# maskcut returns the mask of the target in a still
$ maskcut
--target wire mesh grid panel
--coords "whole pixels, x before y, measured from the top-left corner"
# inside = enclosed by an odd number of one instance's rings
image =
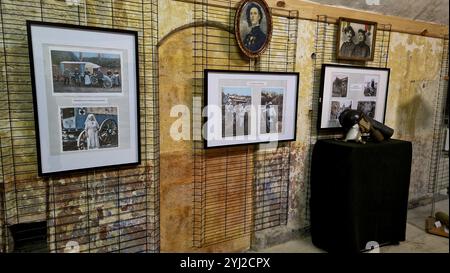
[[[341,138],[343,133],[338,133],[331,131],[326,131],[322,132],[317,129],[318,118],[320,109],[319,104],[320,92],[322,77],[321,79],[322,65],[325,64],[338,63],[359,66],[382,68],[386,68],[388,64],[389,50],[391,34],[391,25],[379,24],[378,25],[374,50],[374,60],[369,62],[336,60],[337,39],[339,28],[335,18],[331,18],[325,15],[318,15],[316,21],[315,46],[315,51],[312,56],[314,60],[313,65],[313,89],[310,116],[310,147],[314,146],[318,139]],[[307,192],[306,207],[309,208],[309,204],[310,194],[308,185]],[[306,166],[310,166],[312,154],[312,148],[311,148]],[[309,222],[310,216],[308,208],[305,220]],[[310,176],[307,180],[310,181]]]
[[[291,143],[280,143],[274,148],[265,148],[263,144],[255,153],[254,214],[254,230],[259,231],[265,229],[287,224],[289,196],[290,169]],[[257,64],[257,70],[262,71],[267,71],[290,72],[295,71],[298,29],[298,11],[287,11],[276,9],[271,9],[273,16],[273,33],[271,43],[267,53],[262,56]]]
[[[159,252],[159,172],[158,75],[158,58],[155,48],[158,38],[157,1],[80,1],[80,5],[67,5],[65,1],[48,0],[14,1],[2,0],[0,5],[1,35],[0,125],[1,129],[1,197],[2,233],[1,241],[2,251],[101,252]],[[26,20],[67,23],[75,25],[94,26],[138,31],[140,84],[141,165],[133,168],[112,168],[107,170],[76,172],[70,175],[41,178],[37,176],[37,159],[29,59],[27,41]],[[18,246],[33,242],[35,237],[41,238],[43,233],[44,237],[43,247],[22,249]],[[39,221],[44,225],[26,225]]]
[[[319,110],[319,100],[321,84],[321,70],[323,64],[337,63],[361,66],[381,68],[386,68],[388,63],[389,48],[391,32],[391,25],[387,25],[379,24],[378,26],[374,51],[374,60],[370,62],[350,61],[336,60],[337,43],[337,39],[339,28],[337,24],[330,18],[326,16],[319,15],[317,18],[315,40],[314,65],[313,89],[312,106],[313,112],[311,126],[311,144],[313,144],[319,139],[334,137],[339,136],[334,133],[320,132],[317,129],[317,121]]]
[[[253,153],[250,148],[244,148],[212,150],[203,150],[203,141],[194,141],[193,150],[194,161],[193,232],[193,246],[201,247],[235,239],[248,234],[251,230],[252,190],[251,186],[253,179],[251,170]],[[211,5],[211,1],[202,1],[194,3],[194,18],[196,25],[194,29],[194,49],[193,53],[194,61],[194,72],[193,95],[197,99],[199,107],[194,107],[193,114],[194,118],[200,121],[193,125],[194,133],[200,135],[202,126],[201,119],[201,107],[203,103],[203,77],[204,69],[239,70],[251,70],[250,64],[241,58],[233,32],[234,15],[231,9],[235,3],[227,1],[228,6],[219,6]]]
[[[448,151],[445,150],[445,143],[447,135],[446,129],[448,128],[448,86],[449,46],[448,39],[443,40],[443,51],[442,55],[440,77],[438,85],[438,91],[436,94],[436,98],[435,113],[433,139],[433,144],[431,158],[431,164],[428,191],[430,193],[436,194],[443,190],[448,189],[449,185],[449,157]]]
[[[256,229],[278,225],[286,222],[289,168],[284,165],[289,159],[289,145],[282,145],[275,151],[257,151],[252,145],[244,147],[204,150],[202,141],[194,141],[193,150],[194,161],[193,232],[193,245],[198,248],[246,236]],[[295,63],[297,28],[297,14],[293,12],[285,12],[272,10],[274,23],[273,38],[270,46],[264,54],[255,61],[250,61],[242,56],[237,45],[234,32],[234,18],[238,1],[195,1],[194,6],[194,18],[196,25],[194,29],[194,69],[193,94],[199,106],[203,105],[203,77],[204,69],[255,71],[293,71]],[[200,106],[193,109],[194,123],[194,135],[200,136],[202,127]],[[269,168],[279,170],[275,173],[269,172]],[[254,220],[258,218],[258,226]],[[272,204],[271,210],[266,209]]]

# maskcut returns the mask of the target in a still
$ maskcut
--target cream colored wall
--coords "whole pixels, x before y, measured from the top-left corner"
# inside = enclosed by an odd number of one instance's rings
[[[441,63],[443,51],[443,39],[429,38],[414,35],[392,33],[388,65],[391,69],[391,76],[386,117],[386,124],[396,130],[394,137],[400,139],[413,142],[413,156],[410,192],[410,201],[412,201],[426,197],[428,189],[432,149],[432,143],[436,103],[439,87]]]
[[[194,22],[194,13],[193,4],[170,0],[159,0],[158,4],[159,6],[159,25],[158,27],[159,37],[164,37],[172,31],[177,28],[188,24]]]

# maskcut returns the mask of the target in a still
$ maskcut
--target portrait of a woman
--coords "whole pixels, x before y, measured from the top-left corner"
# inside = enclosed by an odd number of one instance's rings
[[[255,0],[251,1],[247,0],[242,0],[236,16],[236,38],[238,39],[238,43],[242,51],[249,57],[257,57],[264,52],[268,45],[271,35],[272,22],[268,6],[263,0]]]
[[[87,148],[88,150],[92,149],[96,149],[100,148],[98,130],[99,132],[99,125],[94,115],[95,114],[89,114],[86,119],[85,124],[85,128],[87,144]]]

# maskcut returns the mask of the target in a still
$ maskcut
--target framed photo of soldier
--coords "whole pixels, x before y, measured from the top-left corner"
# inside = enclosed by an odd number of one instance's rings
[[[27,21],[29,48],[36,123],[36,131],[39,175],[49,175],[72,171],[112,166],[135,165],[140,163],[138,68],[137,33],[132,31],[76,26],[64,24]]]
[[[385,116],[390,74],[390,69],[386,68],[377,68],[330,64],[323,64],[322,69],[322,74],[321,91],[319,101],[319,107],[318,130],[332,130],[340,128],[339,117],[342,112],[347,109],[359,110],[369,117],[373,118],[379,122],[384,123]]]
[[[229,146],[244,145],[280,141],[295,141],[296,131],[297,109],[299,78],[299,73],[291,73],[251,72],[214,70],[205,70],[205,87],[204,91],[206,112],[206,122],[204,126],[205,148],[215,148]]]
[[[238,5],[235,17],[235,34],[238,46],[245,55],[250,58],[258,58],[269,46],[272,35],[272,16],[269,8],[267,4],[264,0],[242,0]]]
[[[373,61],[374,57],[376,41],[377,23],[375,22],[365,21],[341,17],[338,22],[338,32],[336,56],[338,60],[368,61]]]

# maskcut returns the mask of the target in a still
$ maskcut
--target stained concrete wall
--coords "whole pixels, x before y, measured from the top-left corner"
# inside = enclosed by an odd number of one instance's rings
[[[250,234],[223,243],[201,248],[194,247],[193,236],[194,232],[203,232],[194,230],[193,199],[194,193],[193,180],[194,172],[193,141],[189,140],[176,141],[171,138],[170,131],[173,123],[179,117],[170,117],[172,106],[181,105],[189,107],[189,113],[193,113],[193,96],[192,91],[193,87],[194,69],[192,54],[193,50],[193,28],[187,28],[168,37],[159,47],[160,67],[160,101],[161,133],[160,137],[161,143],[160,154],[161,174],[160,178],[161,188],[160,202],[161,224],[161,252],[214,252],[241,251],[248,249],[250,245]],[[206,162],[216,161],[216,165],[226,166],[226,155],[216,154],[207,156]],[[218,212],[216,218],[211,214],[211,222],[221,222],[228,213]],[[222,184],[219,188],[215,189],[215,193],[209,193],[217,198],[222,198],[223,194],[216,194],[225,191],[226,184]],[[236,197],[241,200],[246,200],[245,192],[237,192]],[[241,216],[249,215],[251,210],[244,210]],[[251,170],[240,169],[242,175]],[[224,171],[216,168],[217,176]],[[243,154],[238,152],[236,157],[243,157]],[[230,178],[228,182],[231,186],[234,180]],[[243,182],[248,184],[252,180]],[[251,196],[247,196],[250,201]]]
[[[443,40],[406,34],[392,33],[388,67],[392,69],[389,95],[387,109],[386,124],[396,129],[396,138],[412,141],[414,146],[413,168],[410,192],[411,203],[428,196],[428,186],[429,164],[431,156],[433,126],[432,122],[434,111],[433,105],[438,89],[438,83],[443,46]],[[308,211],[307,192],[308,184],[308,159],[312,148],[310,144],[310,133],[313,104],[318,103],[313,100],[312,92],[313,88],[313,61],[311,57],[315,49],[315,39],[316,23],[304,20],[299,20],[299,31],[297,52],[296,71],[300,72],[300,82],[297,133],[297,140],[291,147],[288,224],[255,233],[250,244],[257,248],[287,240],[298,235],[303,228],[309,225],[306,215]],[[185,3],[177,3],[177,7],[170,7],[175,3],[163,1],[160,17],[165,23],[160,32],[162,36],[181,26],[192,22],[193,14],[193,6]],[[179,161],[173,161],[166,172],[190,175],[189,171],[192,167],[192,162],[180,164]],[[180,213],[176,232],[183,232],[188,240],[191,229],[183,223],[190,214]],[[180,91],[177,84],[168,84],[167,92],[174,92],[178,94],[166,95],[174,99],[179,96],[190,101],[189,95],[184,91]],[[178,195],[185,206],[183,211],[188,212],[192,205],[181,193],[172,197],[175,202],[169,203],[172,208],[178,207],[181,201],[175,201]],[[179,59],[173,61],[173,65],[187,65],[188,73],[192,64],[187,62],[189,52],[185,52]],[[178,47],[190,48],[191,40],[185,36],[178,39]],[[249,238],[243,238],[243,244],[230,251],[239,251],[244,247],[250,245]],[[185,144],[180,143],[169,148],[175,151]],[[181,77],[182,81],[186,81],[185,88],[189,88],[189,78]],[[161,179],[162,191],[162,196],[166,196],[164,183]],[[168,135],[164,132],[168,127],[161,127],[162,138]],[[223,244],[209,250],[223,250]],[[192,183],[191,177],[184,177],[186,183]],[[167,53],[160,52],[160,58],[164,59]],[[170,16],[171,11],[177,12],[177,17]],[[176,219],[172,209],[170,219]],[[161,85],[161,96],[166,91]],[[425,85],[416,84],[425,80]],[[167,214],[171,210],[167,207]],[[162,158],[165,157],[162,149]],[[161,171],[165,172],[166,166]],[[185,226],[184,230],[179,228]]]
[[[318,102],[312,100],[313,78],[313,61],[310,56],[314,53],[315,22],[299,20],[299,24],[296,71],[300,72],[300,84],[298,108],[297,141],[291,145],[288,225],[260,232],[253,236],[247,235],[235,240],[200,249],[192,247],[192,179],[193,163],[191,142],[174,142],[170,139],[168,131],[175,118],[170,117],[168,111],[174,104],[192,105],[192,32],[192,28],[167,35],[174,30],[193,22],[193,4],[163,0],[159,0],[159,40],[166,39],[159,46],[160,67],[161,163],[161,226],[161,251],[242,251],[253,245],[262,246],[289,239],[308,224],[306,218],[307,208],[308,158],[312,148],[309,143],[311,123],[312,105]],[[18,200],[14,194],[17,186],[12,182],[15,177],[6,173],[0,182],[7,194],[6,210],[11,211],[10,223],[51,219],[61,224],[72,219],[75,224],[49,232],[61,236],[50,240],[61,242],[52,249],[64,251],[64,243],[74,236],[81,238],[82,251],[88,251],[92,246],[99,251],[114,251],[118,242],[114,239],[120,225],[126,225],[133,212],[127,211],[129,206],[106,200],[106,207],[92,207],[99,200],[105,200],[106,196],[118,194],[108,176],[91,176],[86,180],[76,177],[51,181],[27,177],[18,185],[20,192],[26,193]],[[430,122],[434,113],[433,109],[443,44],[442,40],[392,32],[388,66],[392,68],[386,123],[396,129],[396,138],[413,141],[414,147],[413,170],[410,194],[411,202],[427,196],[427,190],[432,129]],[[133,12],[127,12],[125,6],[120,24],[125,27],[136,22]],[[111,9],[97,10],[91,6],[90,14],[100,15],[95,19],[89,19],[91,23],[111,23],[101,19],[101,13]],[[135,174],[141,177],[135,187],[125,191],[132,193],[143,188],[145,173]],[[11,159],[10,144],[6,143],[2,156],[4,163]],[[26,54],[25,38],[21,40],[24,47],[11,48],[8,52]],[[18,105],[24,112],[31,113],[31,93],[26,96],[29,105]],[[2,86],[2,99],[8,91],[13,99],[15,86]],[[89,242],[88,233],[103,242],[93,246]],[[35,162],[35,151],[31,151],[32,155],[22,157],[25,162]],[[56,206],[54,215],[47,214],[54,208],[49,208],[48,201]],[[16,210],[18,203],[20,207],[35,208],[30,211]],[[4,77],[6,68],[1,60],[0,69]],[[7,128],[12,119],[1,119]],[[39,19],[40,9],[36,7],[33,11]],[[7,138],[10,132],[2,130],[1,134]],[[24,66],[21,71],[28,73],[28,66]],[[49,1],[50,5],[61,2]],[[135,230],[137,233],[150,231]],[[3,50],[0,58],[5,58]],[[39,196],[30,199],[26,196]],[[15,137],[21,132],[14,132]],[[31,92],[29,85],[26,89]]]
[[[440,81],[441,63],[443,56],[443,40],[396,33],[392,33],[388,65],[391,69],[391,76],[386,116],[386,123],[396,130],[394,137],[413,142],[413,156],[410,194],[410,201],[414,202],[428,196],[428,190],[432,151],[435,115]]]

